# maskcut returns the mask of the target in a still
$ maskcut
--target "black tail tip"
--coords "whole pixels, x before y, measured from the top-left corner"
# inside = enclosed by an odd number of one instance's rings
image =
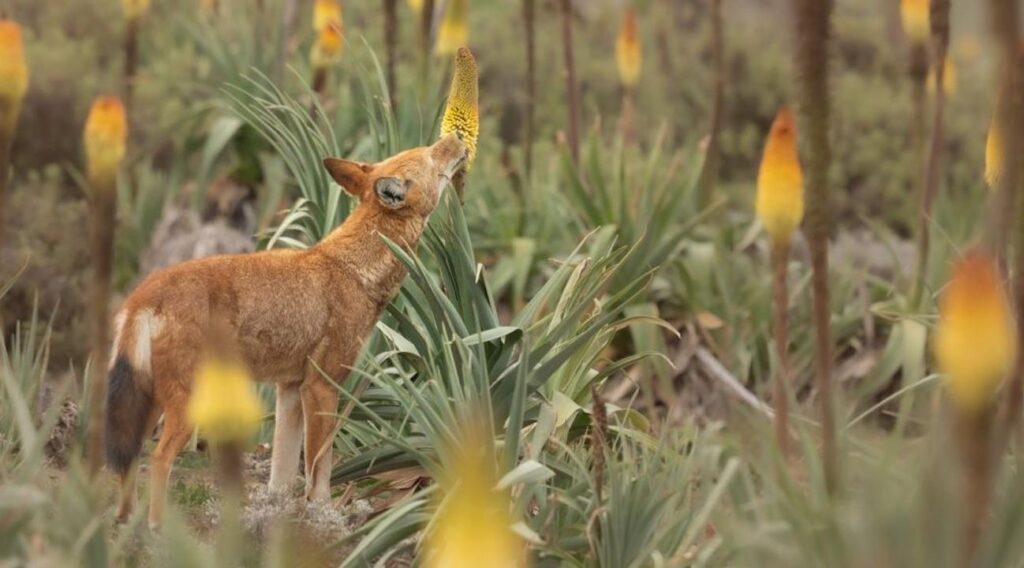
[[[135,380],[135,371],[125,356],[118,356],[108,375],[108,383],[105,438],[106,456],[109,467],[116,473],[122,475],[128,472],[140,454],[146,427],[153,405],[152,394],[139,386]]]

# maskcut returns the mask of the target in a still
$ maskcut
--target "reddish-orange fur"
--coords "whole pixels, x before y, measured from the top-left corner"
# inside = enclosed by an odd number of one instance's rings
[[[305,251],[278,250],[245,255],[216,257],[183,263],[151,275],[125,301],[117,316],[108,410],[108,452],[133,459],[140,449],[128,433],[134,426],[150,433],[159,416],[164,414],[164,430],[152,457],[149,520],[154,527],[160,523],[171,464],[193,432],[184,415],[192,380],[204,347],[204,335],[213,314],[229,323],[243,357],[257,380],[277,383],[277,399],[271,488],[286,488],[297,476],[299,452],[297,437],[304,425],[306,494],[309,499],[328,498],[332,440],[339,393],[321,374],[321,370],[335,382],[343,382],[385,305],[393,298],[406,274],[404,268],[385,245],[382,235],[405,247],[415,247],[444,187],[465,160],[466,148],[454,134],[431,146],[406,151],[375,165],[328,159],[324,162],[334,179],[361,201],[346,221],[319,244]],[[127,515],[133,506],[136,458],[129,463],[112,458],[122,480],[121,517]],[[128,375],[113,383],[118,361],[122,361]]]

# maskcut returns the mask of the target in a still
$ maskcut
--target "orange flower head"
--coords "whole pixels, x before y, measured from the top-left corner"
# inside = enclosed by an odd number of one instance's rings
[[[189,422],[200,430],[207,439],[218,444],[243,443],[253,436],[263,419],[263,408],[248,370],[240,363],[211,356],[201,364],[195,377],[194,386],[187,408]]]
[[[467,147],[467,161],[466,170],[469,171],[476,154],[479,131],[478,72],[475,58],[468,47],[458,48],[455,58],[455,69],[440,130],[441,136],[454,132],[458,134]]]
[[[992,258],[983,252],[976,251],[968,254],[955,264],[951,279],[940,300],[940,320],[935,335],[933,349],[940,371],[946,375],[946,386],[952,401],[958,410],[970,414],[983,412],[990,407],[995,393],[1014,363],[1016,356],[1016,331],[1015,324],[996,263]]]
[[[985,152],[985,166],[984,175],[986,182],[991,190],[997,189],[1000,182],[1004,166],[1004,144],[1001,127],[998,121],[998,116],[994,116],[992,120],[986,139]]]
[[[316,0],[314,7],[313,18],[313,31],[319,33],[326,28],[330,26],[336,27],[339,31],[343,29],[343,21],[342,8],[338,0]]]
[[[454,54],[460,48],[468,45],[468,0],[449,0],[438,33],[435,49],[435,54],[439,56],[446,56]]]
[[[146,14],[150,5],[150,0],[122,0],[122,8],[125,18],[130,19],[138,19]]]
[[[926,42],[930,33],[930,0],[901,0],[900,9],[903,29],[908,38],[914,43],[922,43]]]
[[[639,79],[642,66],[642,51],[639,39],[635,11],[629,7],[624,13],[620,30],[616,44],[616,60],[620,79],[623,85],[629,88],[635,87]]]
[[[794,232],[802,221],[804,208],[803,195],[803,177],[798,155],[796,123],[792,111],[787,107],[781,107],[772,125],[765,147],[757,182],[756,212],[770,238],[777,244],[788,244]]]
[[[499,568],[523,568],[527,565],[523,540],[513,531],[513,518],[510,512],[511,500],[507,490],[499,490],[494,457],[493,442],[480,434],[491,429],[479,424],[464,428],[460,446],[456,452],[449,452],[446,460],[448,467],[439,483],[441,499],[427,535],[424,557],[426,568],[475,568],[485,566]]]
[[[316,69],[322,69],[336,64],[340,61],[343,51],[343,41],[340,29],[330,24],[319,32],[318,37],[311,50],[310,55],[310,59],[312,66]]]
[[[25,60],[20,26],[12,21],[0,19],[0,134],[13,132],[28,85],[29,76]]]
[[[119,98],[111,96],[97,98],[91,107],[85,126],[83,139],[86,157],[87,174],[94,186],[111,187],[115,182],[118,170],[126,152],[127,122],[124,106]]]

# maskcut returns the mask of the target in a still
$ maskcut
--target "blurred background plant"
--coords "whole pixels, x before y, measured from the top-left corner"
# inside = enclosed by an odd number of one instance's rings
[[[908,71],[929,34],[903,25],[899,2],[837,0],[832,15],[832,142],[829,306],[843,490],[830,496],[818,452],[821,425],[812,409],[823,397],[814,382],[808,246],[799,232],[774,272],[790,284],[778,304],[788,306],[792,451],[787,460],[769,439],[773,262],[755,217],[754,184],[765,137],[779,106],[796,103],[789,12],[785,0],[599,0],[556,3],[453,0],[394,3],[275,0],[158,0],[126,21],[116,0],[80,0],[74,3],[7,0],[0,14],[20,23],[30,81],[11,151],[11,177],[0,214],[0,325],[0,561],[213,566],[222,516],[201,449],[185,453],[176,492],[179,512],[157,539],[141,530],[141,517],[114,529],[106,513],[109,486],[88,483],[79,449],[87,406],[74,383],[89,368],[87,318],[86,192],[79,172],[80,132],[92,98],[131,85],[130,140],[117,192],[114,302],[148,272],[188,258],[269,247],[310,247],[341,222],[354,205],[320,166],[326,155],[374,161],[435,139],[442,124],[457,49],[468,43],[477,62],[480,140],[462,204],[449,191],[414,256],[394,249],[411,274],[370,340],[337,411],[347,417],[335,440],[334,501],[323,508],[258,491],[265,481],[269,420],[244,462],[250,500],[241,513],[248,535],[239,564],[402,565],[425,553],[460,507],[460,479],[474,481],[473,494],[493,499],[494,535],[513,535],[536,566],[957,565],[963,522],[961,463],[945,449],[960,433],[930,365],[927,347],[951,261],[984,232],[986,131],[1000,134],[994,57],[983,6],[956,2],[945,78],[945,158],[928,227],[932,237],[918,303],[907,301],[917,259],[914,237],[923,160],[924,114],[940,90]],[[975,566],[1005,566],[1019,559],[1021,498],[1014,445],[991,464],[991,513],[976,546]],[[578,162],[567,145],[560,6],[568,6],[580,94],[581,144]],[[475,473],[458,454],[468,410],[480,420],[471,437],[487,456],[484,473]],[[533,14],[534,86],[527,80],[522,17]],[[261,387],[264,408],[273,408],[272,389]],[[716,107],[716,72],[721,74],[721,108]]]

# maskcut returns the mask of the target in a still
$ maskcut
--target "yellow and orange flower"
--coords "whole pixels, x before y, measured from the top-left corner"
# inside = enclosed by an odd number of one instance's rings
[[[263,419],[264,413],[261,402],[255,390],[249,371],[240,363],[215,357],[204,360],[197,372],[187,410],[189,421],[208,439],[215,444],[244,443],[253,436]]]
[[[146,14],[150,5],[150,0],[122,0],[122,9],[126,19],[138,19]]]
[[[87,174],[94,187],[108,187],[113,185],[126,151],[127,121],[124,105],[118,97],[107,96],[97,98],[92,105],[85,125],[83,139],[86,157]]]
[[[330,26],[336,27],[339,31],[343,29],[343,21],[342,8],[338,0],[316,0],[313,13],[313,31],[319,33],[326,28]]]
[[[479,131],[478,71],[474,56],[467,47],[458,48],[455,58],[455,69],[441,126],[441,136],[454,132],[458,134],[467,147],[467,159],[466,170],[469,170],[476,154]]]
[[[946,57],[943,67],[943,89],[946,96],[951,97],[956,94],[957,86],[957,70],[956,65],[951,58]],[[935,72],[934,68],[930,68],[926,82],[927,91],[931,94],[935,94]]]
[[[314,69],[322,69],[337,64],[341,59],[343,51],[343,41],[340,29],[330,24],[319,32],[317,40],[311,49],[310,56],[310,62]]]
[[[427,568],[476,568],[484,566],[498,568],[522,568],[527,566],[524,543],[513,529],[513,520],[510,510],[511,501],[507,490],[498,490],[492,441],[483,439],[479,432],[490,429],[476,427],[477,433],[466,427],[461,448],[457,453],[450,455],[446,461],[453,465],[439,484],[441,500],[427,536],[424,559]]]
[[[993,118],[987,135],[985,149],[985,165],[984,176],[989,188],[993,190],[997,189],[1000,182],[1004,166],[1004,142],[1001,128],[999,124],[998,115]]]
[[[991,257],[979,250],[969,253],[955,264],[951,279],[940,300],[940,320],[935,336],[933,348],[940,371],[946,375],[946,386],[952,401],[958,410],[970,414],[977,414],[989,408],[995,393],[1015,362],[1017,344],[1015,324],[996,263]]]
[[[930,0],[901,0],[900,9],[903,29],[908,38],[914,43],[923,43],[927,41],[930,33]]]
[[[9,136],[13,131],[19,115],[22,103],[28,87],[29,75],[25,61],[21,30],[20,26],[12,21],[0,19],[0,134],[5,133]]]
[[[632,88],[638,83],[642,67],[642,50],[639,38],[635,11],[629,7],[624,13],[620,31],[616,44],[616,59],[619,76],[624,86]]]
[[[436,55],[441,56],[451,55],[461,48],[468,45],[468,0],[450,0],[445,11],[438,33],[435,49]]]
[[[787,107],[781,107],[772,125],[765,147],[757,182],[756,212],[766,231],[775,244],[788,244],[794,232],[802,221],[804,209],[804,191],[803,176],[798,154],[796,124],[792,111]]]

